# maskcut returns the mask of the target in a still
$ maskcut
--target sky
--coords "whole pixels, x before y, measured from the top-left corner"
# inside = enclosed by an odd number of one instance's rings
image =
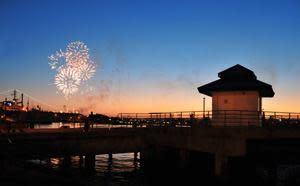
[[[63,105],[70,109],[86,113],[91,111],[108,114],[115,114],[121,112],[146,112],[163,111],[202,110],[202,95],[198,93],[197,87],[218,79],[217,73],[236,64],[240,64],[254,71],[259,79],[272,85],[275,92],[274,98],[267,98],[263,100],[263,109],[274,111],[289,111],[300,112],[299,84],[300,74],[300,0],[199,0],[193,1],[159,0],[143,1],[137,0],[127,1],[75,0],[71,1],[63,0],[0,0],[0,62],[1,66],[0,81],[0,92],[12,89],[19,89],[36,99],[59,110],[63,109]],[[69,42],[80,41],[86,44],[90,50],[90,56],[97,65],[96,75],[87,82],[91,90],[87,91],[86,86],[82,87],[72,98],[66,99],[54,84],[55,71],[51,70],[48,57],[57,51],[64,50]],[[206,97],[208,110],[211,108],[211,97]]]

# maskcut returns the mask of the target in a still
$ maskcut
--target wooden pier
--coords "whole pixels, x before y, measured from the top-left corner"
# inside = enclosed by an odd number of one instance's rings
[[[295,162],[299,159],[296,155],[300,155],[300,127],[275,127],[271,128],[257,127],[213,127],[199,127],[195,128],[189,127],[161,127],[127,128],[104,128],[92,129],[86,132],[81,129],[42,129],[24,130],[23,132],[5,133],[0,133],[0,157],[5,158],[19,157],[26,158],[51,157],[64,157],[76,155],[92,157],[98,154],[109,154],[131,152],[140,152],[141,158],[145,165],[150,162],[161,161],[172,159],[177,162],[182,164],[190,159],[191,153],[205,153],[211,155],[213,160],[212,164],[215,175],[221,176],[225,174],[230,158],[241,157],[252,155],[256,157],[266,157],[270,155],[274,157],[279,158],[278,161],[293,156]]]

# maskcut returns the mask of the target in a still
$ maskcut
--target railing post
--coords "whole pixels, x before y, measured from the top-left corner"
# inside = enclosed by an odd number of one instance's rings
[[[205,97],[203,97],[203,119],[205,116]]]
[[[239,124],[242,125],[242,111],[240,109],[239,113],[240,111],[240,120]]]
[[[224,126],[226,126],[226,110],[224,110]]]
[[[266,123],[265,112],[262,112],[262,125],[264,126]]]
[[[173,121],[171,111],[169,114],[169,118],[168,122],[169,120],[169,125],[172,126],[173,126]]]
[[[257,125],[260,126],[261,126],[261,111],[257,111],[257,117],[256,115],[257,119]]]

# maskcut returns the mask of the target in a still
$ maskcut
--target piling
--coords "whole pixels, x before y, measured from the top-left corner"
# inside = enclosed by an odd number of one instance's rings
[[[85,167],[89,172],[90,170],[90,172],[95,170],[95,160],[96,162],[95,155],[93,154],[89,154],[85,156]]]

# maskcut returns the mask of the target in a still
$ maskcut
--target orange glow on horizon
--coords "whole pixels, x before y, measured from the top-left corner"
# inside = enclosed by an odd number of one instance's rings
[[[105,114],[111,116],[115,116],[119,113],[138,113],[161,112],[188,111],[202,111],[203,105],[203,99],[204,95],[199,94],[192,96],[173,95],[165,96],[151,95],[153,96],[145,95],[126,97],[122,97],[122,100],[115,101],[105,101],[97,103],[97,100],[93,100],[93,103],[90,104],[82,102],[80,104],[87,105],[82,112],[80,109],[81,105],[74,105],[73,107],[80,112],[84,114],[88,114],[91,112]],[[300,101],[294,100],[287,97],[275,97],[273,98],[263,98],[262,107],[264,111],[289,112],[300,112],[299,107]],[[207,111],[212,109],[212,102],[211,97],[205,96],[206,99],[206,105],[205,107]]]
[[[164,86],[149,85],[148,87],[130,87],[120,93],[110,92],[107,97],[95,96],[86,96],[82,95],[77,97],[72,100],[66,101],[61,97],[57,96],[48,99],[49,103],[56,105],[58,110],[63,110],[63,106],[67,105],[69,111],[74,110],[84,114],[88,114],[91,112],[105,114],[111,116],[115,116],[119,113],[138,113],[161,112],[184,111],[202,111],[203,107],[203,97],[206,97],[206,110],[211,110],[212,105],[212,101],[211,97],[200,94],[197,90],[194,85],[183,87],[177,86],[173,89],[170,90]],[[265,111],[288,112],[300,112],[300,100],[295,90],[293,91],[286,89],[275,91],[275,96],[272,98],[262,98],[262,109]]]

